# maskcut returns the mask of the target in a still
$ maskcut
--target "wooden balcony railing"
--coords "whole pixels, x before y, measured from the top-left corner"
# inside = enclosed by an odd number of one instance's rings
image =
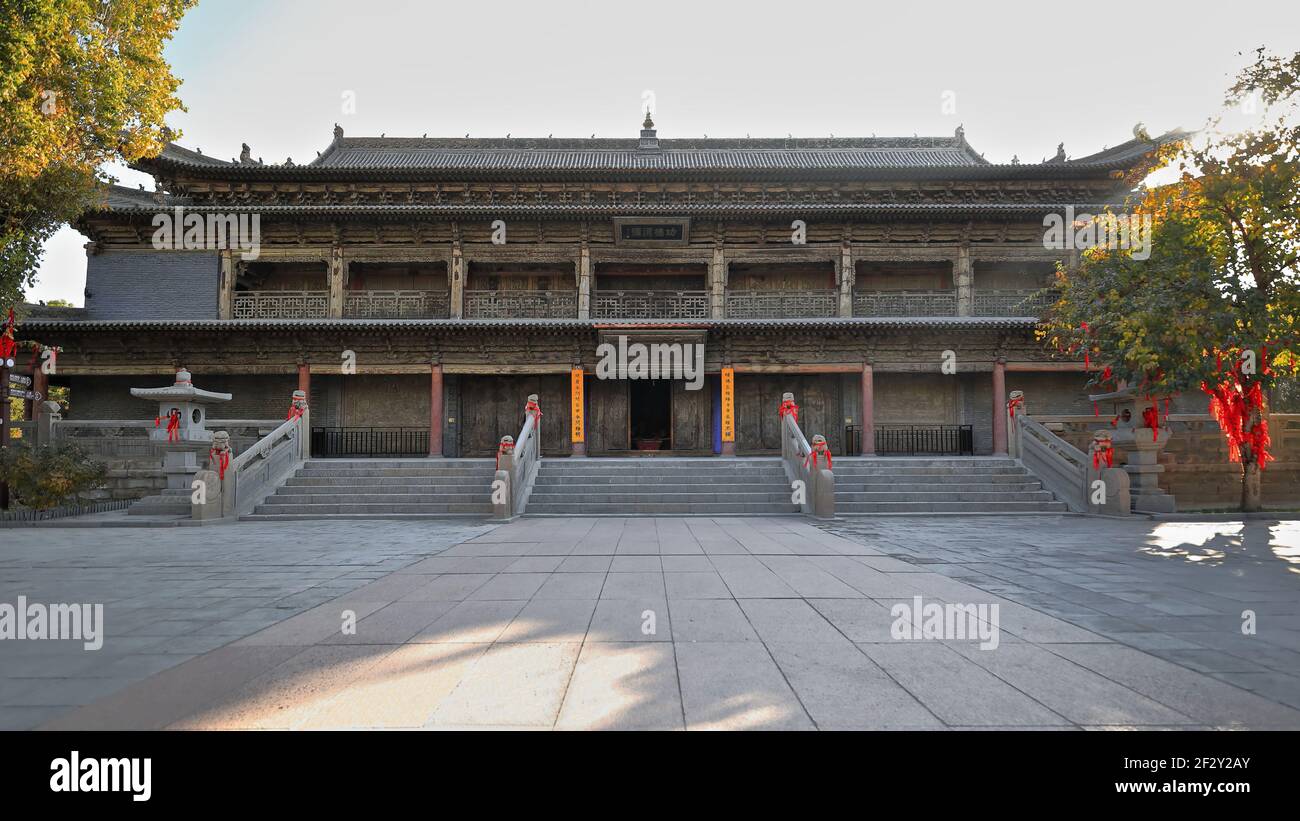
[[[977,316],[999,316],[1040,317],[1060,296],[1052,290],[1018,290],[980,291],[976,290],[973,296],[973,313]]]
[[[656,319],[686,319],[707,318],[709,314],[709,296],[707,291],[596,291],[593,300],[593,317],[600,318]]]
[[[466,318],[575,318],[577,314],[577,300],[575,291],[504,291],[474,290],[464,292],[464,314]]]
[[[854,315],[864,317],[895,316],[957,316],[957,296],[955,291],[936,291],[925,290],[901,291],[867,291],[855,293],[853,301]]]
[[[363,290],[347,292],[345,296],[344,315],[351,318],[447,318],[449,314],[450,298],[446,291],[401,290]]]
[[[238,291],[233,294],[233,319],[282,319],[327,317],[328,311],[328,291]]]
[[[834,290],[789,291],[785,290],[748,290],[744,291],[728,291],[726,298],[726,317],[739,319],[760,318],[832,317],[838,314],[838,292]]]

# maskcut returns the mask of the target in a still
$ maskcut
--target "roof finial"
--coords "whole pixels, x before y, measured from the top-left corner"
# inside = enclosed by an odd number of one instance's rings
[[[1066,155],[1063,142],[1058,144],[1057,152],[1053,158],[1053,162],[1062,162],[1066,160]]]
[[[241,143],[241,151],[239,157],[239,162],[245,164],[251,163],[251,151],[249,145],[246,143]]]
[[[1138,122],[1133,129],[1133,134],[1136,139],[1144,141],[1149,141],[1153,140],[1142,122]]]
[[[343,139],[344,135],[344,131],[342,127],[336,122],[333,129],[334,140],[339,140]]]
[[[646,130],[655,128],[651,115],[650,109],[647,105],[646,112],[646,116],[642,126]]]
[[[964,142],[965,140],[964,124],[959,124],[954,133],[955,138],[960,142]]]

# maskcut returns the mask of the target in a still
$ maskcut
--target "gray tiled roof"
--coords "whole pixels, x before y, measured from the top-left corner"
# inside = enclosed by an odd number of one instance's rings
[[[588,171],[664,170],[683,171],[816,170],[968,166],[986,164],[964,141],[955,138],[802,140],[662,140],[657,152],[639,150],[635,140],[551,140],[545,139],[491,140],[400,138],[342,138],[312,164],[317,167],[451,170]]]

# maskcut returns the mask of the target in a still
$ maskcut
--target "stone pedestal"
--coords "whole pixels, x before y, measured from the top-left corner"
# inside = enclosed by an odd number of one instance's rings
[[[1161,428],[1153,439],[1151,428],[1139,427],[1127,432],[1118,432],[1115,437],[1116,445],[1122,445],[1129,455],[1123,469],[1129,474],[1133,510],[1139,512],[1168,513],[1176,512],[1176,499],[1161,489],[1158,483],[1159,475],[1164,472],[1164,466],[1158,463],[1159,452],[1167,444],[1171,434],[1167,428]]]

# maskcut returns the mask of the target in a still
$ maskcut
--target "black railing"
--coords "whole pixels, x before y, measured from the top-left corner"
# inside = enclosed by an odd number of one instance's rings
[[[313,428],[311,433],[311,450],[314,457],[408,457],[429,456],[429,428],[342,427],[338,428]]]
[[[969,425],[876,425],[874,434],[875,454],[880,455],[973,455],[973,427]],[[845,455],[855,456],[862,455],[862,429],[860,425],[848,425],[845,429]]]

